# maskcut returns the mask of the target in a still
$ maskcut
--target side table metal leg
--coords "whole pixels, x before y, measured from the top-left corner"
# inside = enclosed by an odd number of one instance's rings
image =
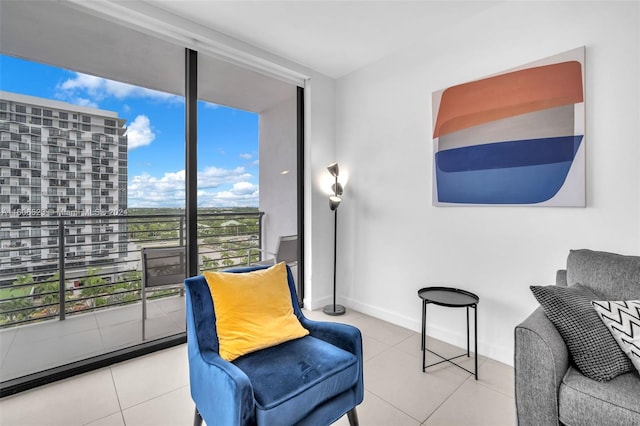
[[[423,301],[422,312],[422,322],[421,343],[421,349],[424,350],[425,348],[425,343],[426,323],[426,301]]]
[[[426,310],[427,302],[423,301],[422,324],[422,372],[424,372],[426,368],[425,369],[426,361]]]
[[[469,325],[469,306],[466,307],[467,323],[467,357],[471,356],[470,355],[470,349],[469,351],[470,345],[469,336],[470,332]]]
[[[478,361],[477,340],[477,305],[475,305],[474,308],[474,341],[475,349],[474,347],[475,355],[474,353],[475,359],[475,379],[477,382],[478,378]]]

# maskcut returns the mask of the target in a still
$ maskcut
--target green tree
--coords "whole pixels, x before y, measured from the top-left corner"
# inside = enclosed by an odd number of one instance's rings
[[[37,307],[43,306],[44,312],[56,315],[59,313],[60,305],[60,297],[59,293],[60,279],[60,275],[57,270],[53,275],[34,285],[34,296],[37,297],[38,303]]]
[[[209,258],[205,256],[203,256],[203,269],[206,270],[216,269],[219,268],[219,264],[217,260]]]
[[[103,295],[107,289],[103,287],[106,282],[104,277],[97,275],[101,272],[101,268],[90,268],[87,269],[87,274],[84,278],[80,279],[80,284],[82,288],[82,297],[90,297],[85,302],[88,307],[96,307],[96,298]]]

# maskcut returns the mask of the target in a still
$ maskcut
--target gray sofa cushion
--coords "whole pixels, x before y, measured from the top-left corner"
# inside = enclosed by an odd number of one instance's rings
[[[559,413],[560,421],[567,425],[640,425],[640,377],[636,372],[626,373],[604,383],[591,380],[581,374],[571,366],[564,377],[559,392]]]
[[[573,360],[582,373],[593,380],[604,381],[609,380],[621,374],[634,370],[631,361],[621,349],[590,302],[599,299],[598,295],[580,284],[569,287],[551,286],[530,286],[531,290],[536,298],[543,307],[547,316],[556,327],[566,344]]]
[[[633,300],[640,299],[640,256],[628,256],[611,253],[581,249],[579,250],[571,250],[567,259],[566,280],[569,286],[579,283],[592,289],[603,296],[602,300]]]

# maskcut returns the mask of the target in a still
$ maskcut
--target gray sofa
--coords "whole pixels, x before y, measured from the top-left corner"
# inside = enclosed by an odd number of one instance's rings
[[[637,371],[623,374],[607,382],[599,382],[583,376],[571,362],[570,355],[564,341],[555,327],[546,316],[542,307],[538,307],[531,315],[515,328],[515,390],[518,424],[523,425],[554,425],[563,424],[572,426],[583,425],[640,425],[640,376]],[[557,271],[556,285],[568,286],[578,283],[590,288],[608,300],[640,300],[640,257],[587,250],[571,250],[568,256],[566,269]]]

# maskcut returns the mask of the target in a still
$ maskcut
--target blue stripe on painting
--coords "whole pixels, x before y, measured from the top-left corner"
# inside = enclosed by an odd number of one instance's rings
[[[572,161],[582,140],[583,135],[567,136],[511,141],[463,147],[440,151],[435,154],[435,160],[438,168],[443,171],[449,172],[494,169],[538,165]]]
[[[437,167],[436,171],[437,187],[437,198],[439,202],[448,203],[481,204],[534,204],[548,200],[554,196],[563,185],[573,161],[563,161],[554,163],[520,167],[452,172],[446,172]]]

